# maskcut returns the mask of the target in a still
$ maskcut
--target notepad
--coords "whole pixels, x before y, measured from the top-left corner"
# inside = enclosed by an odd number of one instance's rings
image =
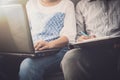
[[[110,44],[113,43],[111,44],[115,43],[118,44],[116,43],[120,43],[120,36],[106,36],[102,37],[94,38],[86,40],[85,40],[81,42],[77,42],[69,45],[74,48],[78,47],[76,48],[81,47],[88,47],[98,45]]]

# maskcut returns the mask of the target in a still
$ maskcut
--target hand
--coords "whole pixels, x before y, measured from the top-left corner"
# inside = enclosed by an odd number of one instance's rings
[[[77,42],[81,42],[85,40],[92,39],[96,37],[95,35],[87,36],[82,35],[82,36],[79,37],[77,41]]]
[[[40,50],[49,49],[49,42],[44,41],[40,40],[38,41],[34,44],[35,51],[36,50]]]

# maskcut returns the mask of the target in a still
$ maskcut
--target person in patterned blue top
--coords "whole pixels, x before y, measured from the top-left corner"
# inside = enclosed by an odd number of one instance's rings
[[[33,41],[35,49],[36,50],[42,50],[46,49],[59,48],[61,47],[61,50],[57,53],[54,55],[43,57],[31,58],[27,58],[23,60],[20,66],[20,69],[19,74],[20,80],[44,80],[43,78],[44,74],[50,72],[51,74],[53,70],[58,66],[60,66],[60,62],[62,59],[62,58],[68,49],[65,46],[69,43],[71,43],[75,41],[76,29],[76,25],[75,16],[74,7],[73,3],[69,0],[29,0],[26,5],[26,7],[28,15],[31,31]]]

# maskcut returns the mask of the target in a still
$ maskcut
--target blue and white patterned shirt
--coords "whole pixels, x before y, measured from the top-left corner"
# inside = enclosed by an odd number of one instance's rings
[[[40,4],[39,0],[29,0],[26,6],[28,14],[28,17],[30,21],[32,36],[34,42],[36,42],[38,40],[42,40],[49,41],[54,40],[60,37],[60,36],[64,36],[68,37],[68,38],[70,42],[74,42],[76,33],[75,16],[74,7],[73,3],[69,0],[63,0],[57,5],[49,7],[46,7]]]

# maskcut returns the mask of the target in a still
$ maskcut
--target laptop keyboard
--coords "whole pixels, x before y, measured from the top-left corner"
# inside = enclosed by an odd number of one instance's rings
[[[36,56],[41,57],[39,56],[43,57],[41,56],[47,56],[55,54],[60,51],[60,48],[55,48],[57,49],[50,49],[39,51],[35,51],[35,56],[38,57]]]

